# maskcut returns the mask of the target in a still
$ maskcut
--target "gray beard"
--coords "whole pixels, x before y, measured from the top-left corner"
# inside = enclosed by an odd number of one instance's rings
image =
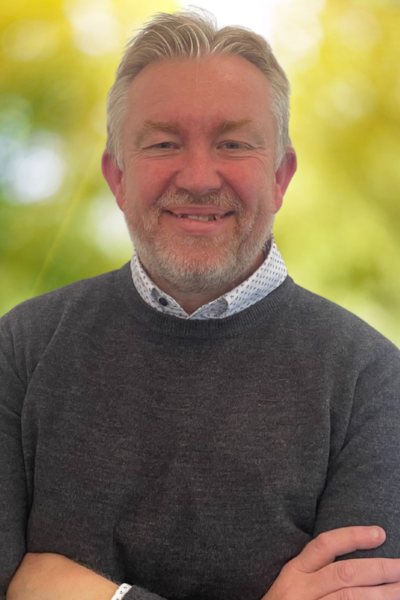
[[[242,242],[237,245],[226,244],[221,249],[221,242],[217,239],[190,237],[180,239],[178,250],[172,239],[170,245],[167,239],[154,239],[152,227],[148,222],[135,223],[134,215],[127,210],[124,215],[130,235],[140,261],[149,276],[167,283],[169,287],[183,293],[218,293],[221,289],[234,288],[236,282],[250,271],[272,236],[273,217],[259,237],[251,243],[251,231],[239,230],[239,223],[236,228],[236,236],[244,236]],[[187,194],[168,194],[159,199],[155,208],[159,214],[169,206],[184,204],[213,205],[228,211],[234,210],[239,220],[244,211],[241,203],[235,196],[220,193],[196,198]],[[196,248],[196,255],[193,259],[193,248]],[[185,247],[190,255],[185,257]]]

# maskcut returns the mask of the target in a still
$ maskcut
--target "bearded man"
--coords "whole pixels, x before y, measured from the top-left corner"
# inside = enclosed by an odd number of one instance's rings
[[[251,600],[380,600],[400,597],[400,448],[400,358],[397,348],[349,312],[298,287],[289,276],[272,234],[273,222],[297,165],[288,132],[289,84],[265,39],[236,26],[218,30],[208,17],[191,13],[159,14],[142,30],[126,51],[109,97],[107,148],[103,157],[103,173],[128,224],[134,247],[133,260],[116,272],[76,283],[19,305],[1,320],[0,366],[1,432],[0,596],[9,600],[109,600],[114,599]]]

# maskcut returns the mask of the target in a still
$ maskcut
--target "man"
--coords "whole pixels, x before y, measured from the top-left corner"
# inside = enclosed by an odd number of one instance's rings
[[[1,320],[1,333],[1,594],[11,600],[110,600],[114,598],[157,600],[161,598],[272,600],[380,600],[400,597],[399,351],[354,315],[300,288],[290,279],[272,236],[273,220],[296,168],[296,157],[288,135],[288,81],[263,38],[235,27],[219,31],[204,17],[188,13],[157,16],[132,43],[125,55],[110,94],[107,149],[103,157],[103,172],[125,216],[135,248],[132,263],[115,272],[81,282],[21,304]]]

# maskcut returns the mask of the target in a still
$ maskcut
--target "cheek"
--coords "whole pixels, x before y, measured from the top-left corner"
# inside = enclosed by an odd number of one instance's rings
[[[274,188],[272,184],[268,185],[268,179],[264,171],[260,169],[250,169],[238,165],[234,172],[232,172],[229,182],[231,187],[246,207],[250,210],[256,210],[260,203],[265,201],[270,198]]]
[[[152,163],[147,163],[143,161],[131,166],[129,177],[129,191],[126,187],[127,196],[136,198],[139,203],[146,206],[150,205],[156,201],[167,189],[171,179],[171,169],[160,162]]]

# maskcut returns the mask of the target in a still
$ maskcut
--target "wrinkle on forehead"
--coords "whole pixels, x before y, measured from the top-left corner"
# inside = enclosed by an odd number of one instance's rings
[[[135,108],[128,112],[127,123],[132,124],[133,130],[130,138],[157,131],[178,134],[177,124],[180,134],[197,131],[205,132],[209,135],[224,134],[229,132],[250,133],[257,144],[263,146],[272,139],[274,124],[270,106],[270,92],[268,79],[252,64],[242,57],[223,55],[213,55],[187,60],[178,60],[156,61],[146,66],[138,75],[132,83],[129,92],[129,105]]]

